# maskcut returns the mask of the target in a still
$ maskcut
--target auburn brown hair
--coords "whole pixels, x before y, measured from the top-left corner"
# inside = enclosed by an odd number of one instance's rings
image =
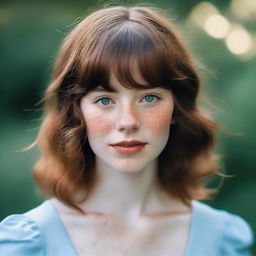
[[[127,7],[119,6],[102,9],[94,12],[81,21],[66,37],[59,52],[54,68],[52,80],[47,89],[43,100],[45,108],[43,122],[35,142],[41,151],[41,157],[34,167],[34,177],[40,187],[47,195],[56,197],[66,204],[79,210],[78,203],[84,201],[96,183],[96,177],[94,169],[95,156],[86,138],[86,129],[80,107],[80,99],[91,90],[100,85],[108,90],[112,90],[109,80],[112,70],[123,85],[128,88],[143,88],[146,86],[136,82],[131,71],[131,64],[135,59],[139,72],[150,87],[162,87],[171,91],[174,99],[174,108],[173,117],[176,123],[171,126],[171,135],[164,150],[159,156],[158,181],[163,190],[168,194],[176,197],[187,203],[194,199],[207,199],[213,191],[206,188],[206,178],[218,173],[220,167],[218,157],[214,154],[215,134],[219,127],[199,106],[198,97],[201,93],[199,77],[191,58],[179,34],[173,26],[172,21],[158,9],[150,7]],[[79,201],[74,197],[78,191],[82,196]]]

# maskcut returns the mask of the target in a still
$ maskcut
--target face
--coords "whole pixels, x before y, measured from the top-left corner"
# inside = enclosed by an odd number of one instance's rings
[[[98,86],[96,91],[92,91],[83,97],[81,101],[81,107],[85,122],[89,143],[93,152],[95,153],[96,162],[96,166],[105,166],[119,172],[138,172],[144,169],[155,161],[164,148],[168,140],[174,104],[171,92],[163,88],[158,87],[151,89],[135,89],[133,90],[123,87],[113,74],[110,76],[110,84],[117,92],[112,92],[104,91],[102,87]],[[135,140],[145,143],[144,146],[139,146],[127,147],[124,145],[121,147],[112,145],[124,141],[130,141]],[[145,82],[138,74],[134,73],[136,80],[141,83]]]

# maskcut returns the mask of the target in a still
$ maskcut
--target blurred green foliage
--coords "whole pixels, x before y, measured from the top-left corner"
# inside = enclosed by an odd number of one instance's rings
[[[50,78],[51,70],[55,55],[61,41],[78,17],[82,17],[90,10],[107,3],[101,0],[96,5],[91,1],[71,1],[59,0],[57,1],[2,1],[0,7],[1,50],[0,73],[0,87],[1,121],[0,132],[1,136],[0,159],[1,163],[0,176],[0,219],[10,214],[27,211],[43,200],[37,190],[31,174],[32,167],[39,155],[36,149],[26,152],[17,152],[23,147],[31,143],[35,137],[39,127],[41,111],[34,105],[39,101]],[[232,178],[227,178],[219,193],[213,201],[208,202],[212,206],[233,212],[245,218],[256,231],[256,180],[255,144],[256,140],[255,126],[256,122],[256,106],[255,102],[256,88],[255,83],[256,79],[255,74],[256,59],[252,58],[245,61],[230,53],[222,41],[210,38],[201,30],[191,23],[188,18],[191,11],[200,1],[172,1],[163,0],[155,2],[150,0],[144,2],[167,10],[180,26],[191,50],[197,58],[198,62],[206,66],[209,71],[202,69],[206,87],[213,102],[218,108],[214,116],[222,124],[225,129],[237,135],[232,135],[226,132],[221,132],[218,137],[217,152],[224,155],[225,173],[236,175]],[[222,12],[228,12],[230,1],[217,1],[212,1]],[[127,4],[142,3],[135,1],[118,1],[114,3]]]

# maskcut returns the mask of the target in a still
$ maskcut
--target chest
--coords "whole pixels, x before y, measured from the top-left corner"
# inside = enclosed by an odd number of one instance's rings
[[[130,220],[130,221],[113,218],[85,218],[79,217],[77,218],[65,216],[62,217],[66,229],[74,247],[76,249],[78,256],[88,256],[92,255],[109,256],[129,256],[127,255],[139,256],[143,255],[148,256],[166,256],[170,255],[179,256],[183,256],[188,242],[191,214],[183,214],[180,215],[155,219],[148,219]]]

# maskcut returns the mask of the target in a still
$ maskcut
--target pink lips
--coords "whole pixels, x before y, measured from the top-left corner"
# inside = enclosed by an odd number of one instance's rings
[[[136,140],[131,140],[133,141],[122,141],[115,144],[111,144],[111,145],[118,153],[127,154],[133,154],[138,152],[142,150],[147,143]]]

